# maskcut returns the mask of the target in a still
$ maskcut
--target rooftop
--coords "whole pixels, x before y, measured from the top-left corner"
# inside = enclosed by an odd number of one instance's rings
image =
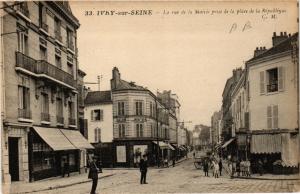
[[[88,92],[86,97],[85,99],[85,103],[86,105],[97,104],[105,104],[112,103],[111,95],[111,91],[110,90],[108,91],[94,91]]]

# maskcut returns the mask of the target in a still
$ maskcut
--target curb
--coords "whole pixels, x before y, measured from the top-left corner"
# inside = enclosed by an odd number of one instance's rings
[[[232,179],[246,179],[261,180],[272,180],[276,181],[277,179],[277,181],[292,180],[300,180],[300,178],[290,178],[286,179],[282,178],[270,178],[256,177],[235,177]]]
[[[50,190],[56,189],[63,188],[79,184],[90,182],[91,182],[93,181],[89,179],[89,180],[82,181],[68,184],[64,185],[60,185],[52,187],[50,187],[43,189],[36,190],[23,192],[17,194],[25,194],[38,192]],[[99,177],[99,179],[107,178],[108,177],[116,175],[114,174],[110,174],[108,175],[104,175],[106,176]],[[14,194],[16,193],[11,193]]]

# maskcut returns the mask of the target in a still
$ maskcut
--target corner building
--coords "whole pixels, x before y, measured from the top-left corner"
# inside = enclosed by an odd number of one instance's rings
[[[13,181],[32,181],[60,175],[62,171],[62,161],[68,161],[70,168],[70,172],[80,172],[85,165],[85,150],[93,148],[83,137],[78,130],[78,120],[77,79],[78,71],[76,35],[76,31],[79,27],[79,22],[73,15],[69,6],[68,2],[55,2],[4,2],[4,10],[2,35],[3,59],[4,66],[2,96],[4,100],[2,131],[2,171],[3,183],[9,183]]]

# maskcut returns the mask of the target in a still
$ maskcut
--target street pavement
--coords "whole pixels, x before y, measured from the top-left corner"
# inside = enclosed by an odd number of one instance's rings
[[[114,170],[113,175],[100,179],[98,183],[97,192],[100,193],[204,193],[229,193],[236,192],[240,193],[263,192],[293,192],[300,191],[300,180],[270,180],[248,179],[231,179],[226,175],[219,178],[213,178],[210,171],[210,177],[204,177],[203,171],[195,169],[192,159],[188,159],[174,167],[158,169],[149,169],[147,176],[147,180],[148,184],[141,185],[139,182],[140,174],[138,169],[134,170]],[[87,194],[90,192],[91,182],[86,182],[82,183],[45,191],[40,191],[37,193],[50,194],[59,194],[63,193],[74,194]]]

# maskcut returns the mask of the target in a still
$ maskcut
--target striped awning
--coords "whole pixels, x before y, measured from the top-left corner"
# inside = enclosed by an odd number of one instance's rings
[[[277,153],[281,153],[281,134],[253,134],[251,140],[250,152],[254,154],[266,154]]]

